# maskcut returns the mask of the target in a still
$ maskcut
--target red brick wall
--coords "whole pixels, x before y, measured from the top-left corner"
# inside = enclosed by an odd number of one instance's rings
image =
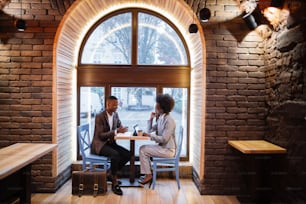
[[[245,172],[237,165],[241,162],[239,156],[226,142],[231,139],[262,139],[265,132],[265,117],[266,113],[265,100],[265,75],[263,67],[265,63],[262,39],[255,31],[251,32],[246,26],[240,17],[229,22],[219,23],[215,25],[203,25],[207,47],[207,100],[205,161],[205,173],[202,182],[201,193],[206,194],[240,194],[241,190],[241,175]],[[227,28],[231,25],[234,33]]]
[[[34,1],[23,0],[22,7],[23,16],[27,23],[28,27],[25,32],[18,32],[14,26],[14,18],[20,18],[20,3],[13,0],[4,7],[0,15],[0,82],[0,148],[18,142],[41,142],[52,143],[52,61],[53,43],[56,30],[62,16],[56,9],[52,9],[49,2],[40,0]],[[36,162],[32,167],[33,181],[33,190],[46,191],[52,191],[57,188],[59,184],[66,179],[60,180],[62,172],[58,178],[52,178],[52,156],[51,153]]]

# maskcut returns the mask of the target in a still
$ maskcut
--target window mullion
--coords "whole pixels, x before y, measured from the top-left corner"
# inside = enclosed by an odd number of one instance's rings
[[[137,50],[138,40],[137,36],[138,30],[138,11],[135,11],[135,9],[132,13],[132,30],[131,28],[132,36],[132,40],[131,47],[132,45],[131,55],[132,59],[131,60],[132,67],[135,68],[137,66],[137,62],[138,48]]]

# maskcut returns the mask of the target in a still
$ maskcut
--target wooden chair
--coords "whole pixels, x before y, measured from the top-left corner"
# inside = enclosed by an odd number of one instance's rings
[[[179,132],[179,134],[177,144],[177,148],[175,156],[171,158],[164,158],[156,157],[152,157],[153,170],[153,174],[152,189],[156,188],[155,187],[157,172],[164,172],[171,171],[175,171],[177,184],[178,184],[178,189],[180,189],[179,172],[179,163],[182,146],[183,136],[183,128],[181,125]],[[161,166],[160,168],[157,166]]]
[[[89,170],[93,170],[94,169],[100,171],[106,171],[109,167],[109,159],[106,157],[93,154],[90,153],[91,142],[89,132],[89,124],[87,123],[77,127],[77,133],[79,145],[80,153],[81,151],[82,161],[82,169],[84,170],[88,169],[86,167],[87,163],[89,163]]]

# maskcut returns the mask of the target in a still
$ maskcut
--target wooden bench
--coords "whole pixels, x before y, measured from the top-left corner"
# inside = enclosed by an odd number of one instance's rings
[[[5,202],[14,197],[19,196],[20,198],[20,203],[31,203],[31,167],[32,163],[53,150],[57,147],[57,144],[33,143],[17,143],[0,149],[0,203]]]

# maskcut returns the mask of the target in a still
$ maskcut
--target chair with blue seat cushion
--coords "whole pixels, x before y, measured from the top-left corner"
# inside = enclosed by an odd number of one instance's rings
[[[171,171],[175,171],[177,184],[178,184],[178,189],[180,189],[179,172],[179,163],[182,146],[183,136],[183,128],[181,125],[179,132],[179,134],[177,144],[177,148],[175,156],[170,158],[152,157],[153,170],[153,174],[152,189],[154,189],[155,188],[157,172],[164,172]]]
[[[90,153],[91,141],[89,131],[89,124],[87,123],[77,127],[77,133],[79,145],[79,147],[81,154],[83,162],[82,163],[82,169],[84,170],[88,169],[86,167],[87,163],[89,163],[89,170],[93,170],[94,169],[100,171],[106,171],[109,167],[109,159],[106,157]]]

